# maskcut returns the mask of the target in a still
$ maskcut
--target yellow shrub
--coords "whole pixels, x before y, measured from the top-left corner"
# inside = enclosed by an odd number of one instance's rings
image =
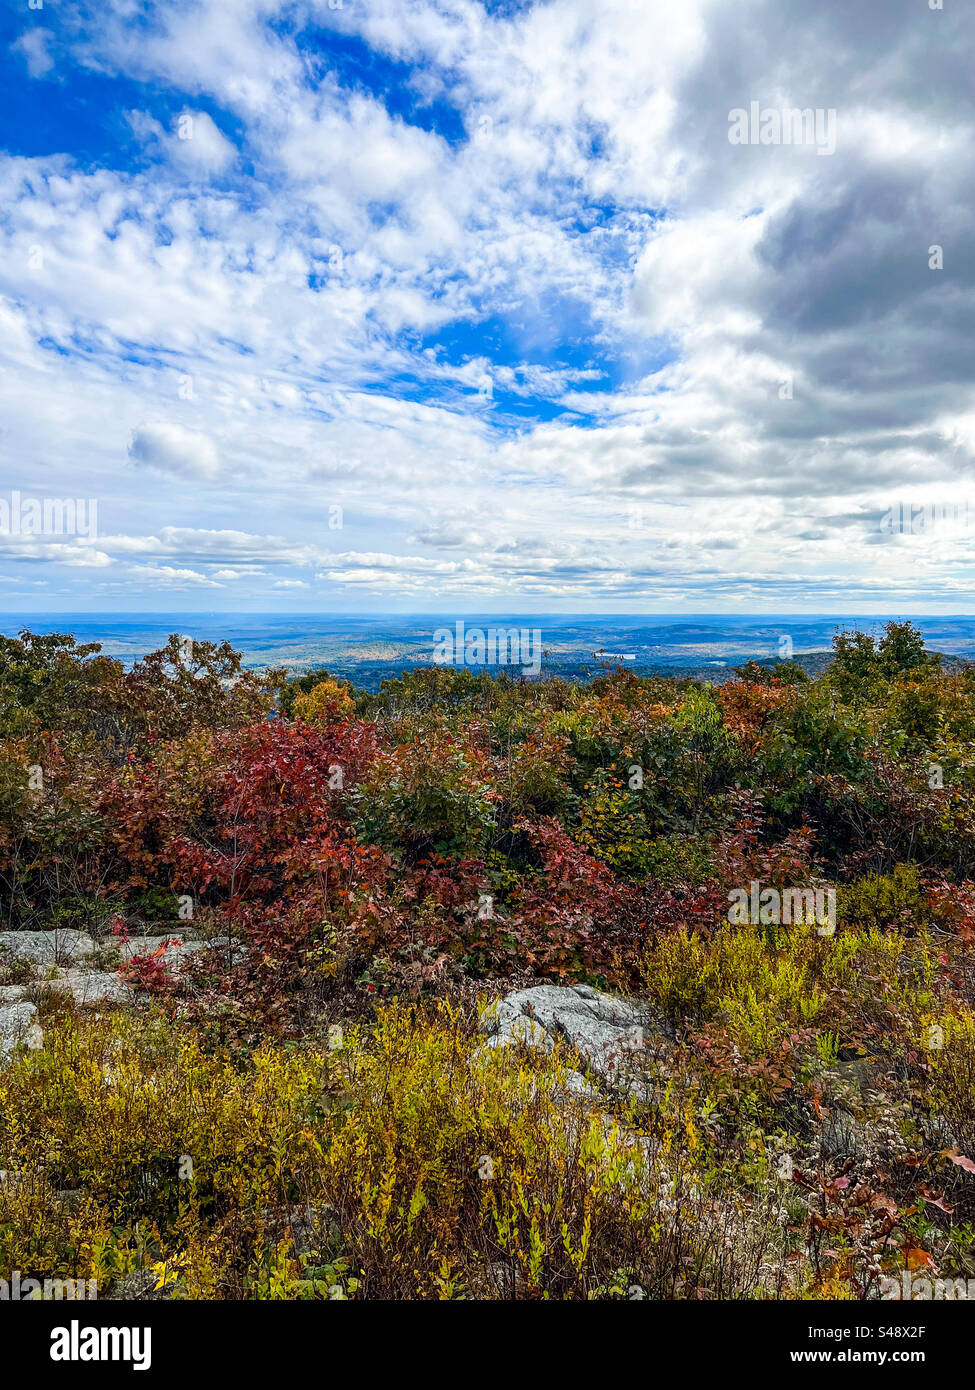
[[[293,709],[294,717],[309,723],[338,723],[351,717],[355,707],[355,703],[347,688],[334,680],[325,680],[318,683],[309,691],[300,693],[295,699]]]
[[[0,1161],[11,1177],[0,1189],[0,1263],[29,1277],[97,1278],[102,1286],[142,1266],[175,1297],[623,1298],[632,1286],[652,1297],[749,1292],[775,1227],[764,1205],[736,1198],[715,1168],[686,1101],[662,1104],[650,1129],[569,1092],[569,1059],[490,1048],[445,1006],[428,1013],[398,1002],[381,1013],[372,1029],[349,1036],[342,1051],[268,1043],[243,1061],[205,1053],[194,1038],[155,1022],[120,1014],[99,1020],[59,1019],[48,1024],[45,1050],[23,1054],[0,1074]]]

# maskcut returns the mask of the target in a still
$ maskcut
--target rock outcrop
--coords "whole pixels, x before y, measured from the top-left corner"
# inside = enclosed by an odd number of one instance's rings
[[[29,962],[37,966],[63,964],[92,955],[96,948],[94,940],[88,933],[71,929],[55,929],[43,931],[0,931],[0,955],[6,954],[9,959],[20,962]]]
[[[606,1084],[631,1086],[637,1062],[653,1060],[666,1043],[666,1031],[661,1021],[645,1006],[581,985],[566,987],[545,985],[513,993],[489,1006],[482,1017],[479,1030],[488,1035],[486,1047],[527,1046],[550,1052],[560,1038],[577,1053],[586,1070]],[[585,1085],[581,1075],[572,1089]]]
[[[130,1004],[137,998],[137,985],[111,966],[114,952],[125,967],[135,957],[149,957],[162,948],[159,960],[176,975],[196,953],[212,949],[219,964],[231,964],[240,960],[246,948],[237,939],[227,938],[183,940],[178,934],[134,936],[128,939],[110,937],[97,942],[87,933],[70,928],[41,931],[0,931],[0,962],[19,966],[20,982],[0,986],[0,1063],[7,1059],[21,1040],[33,1047],[43,1046],[43,1033],[36,1021],[36,1002],[42,995],[62,995],[82,1006]],[[108,963],[110,968],[94,969],[96,954],[100,963]]]

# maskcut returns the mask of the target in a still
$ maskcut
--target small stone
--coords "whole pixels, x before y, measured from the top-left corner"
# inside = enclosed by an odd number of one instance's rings
[[[162,1301],[172,1299],[175,1286],[169,1285],[157,1289],[158,1277],[152,1269],[141,1269],[132,1272],[114,1281],[108,1293],[100,1296],[104,1301]]]
[[[821,1134],[821,1151],[825,1156],[840,1158],[859,1155],[865,1152],[869,1146],[866,1129],[851,1113],[836,1106],[827,1116]]]
[[[40,1027],[36,1022],[36,1006],[30,1002],[21,1001],[0,1006],[0,1061],[7,1059],[18,1044],[24,1042],[30,1047],[42,1046],[43,1036]]]

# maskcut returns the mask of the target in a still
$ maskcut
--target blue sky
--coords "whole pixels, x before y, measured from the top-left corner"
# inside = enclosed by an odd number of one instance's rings
[[[507,611],[970,611],[975,427],[970,346],[975,292],[970,41],[961,6],[934,11],[918,0],[803,6],[792,0],[560,0],[482,5],[463,0],[163,0],[46,1],[7,8],[0,19],[0,597],[9,610]],[[833,112],[836,145],[730,142],[731,112],[751,106]],[[83,499],[74,522],[31,529],[24,500]],[[881,525],[900,505],[928,507],[918,526]]]

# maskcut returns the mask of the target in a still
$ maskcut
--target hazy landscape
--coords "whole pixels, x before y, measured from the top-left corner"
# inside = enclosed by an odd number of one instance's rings
[[[54,618],[34,615],[0,617],[0,633],[13,637],[22,625],[39,632],[71,632],[80,641],[100,641],[106,654],[130,664],[163,645],[173,631],[204,641],[229,641],[241,654],[245,669],[285,668],[292,676],[322,667],[365,690],[376,691],[382,681],[433,662],[433,632],[443,624],[453,628],[456,615],[320,616],[195,613],[65,615]],[[612,615],[476,614],[464,615],[468,626],[538,629],[541,634],[544,674],[584,681],[618,663],[639,674],[678,674],[721,683],[746,661],[773,664],[791,653],[811,672],[823,669],[836,631],[880,633],[886,620],[882,617],[719,615]],[[945,616],[913,618],[930,649],[961,660],[975,658],[975,618]]]

